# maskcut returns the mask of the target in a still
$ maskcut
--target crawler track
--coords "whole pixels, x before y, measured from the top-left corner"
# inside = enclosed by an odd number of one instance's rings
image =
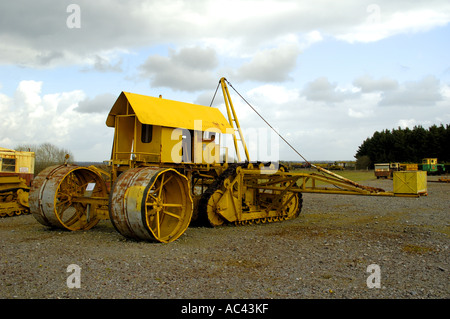
[[[219,203],[223,195],[227,190],[227,182],[236,178],[238,168],[248,168],[248,163],[242,164],[233,164],[222,173],[208,188],[202,195],[198,207],[199,214],[198,219],[198,223],[202,225],[215,226],[219,226],[223,224],[231,223],[235,225],[247,225],[282,221],[298,217],[301,211],[302,205],[302,193],[287,194],[283,200],[284,204],[280,203],[284,208],[277,211],[277,203],[273,202],[275,195],[274,193],[269,193],[263,190],[257,190],[257,194],[250,199],[246,198],[246,194],[243,195],[241,207],[242,207],[242,214],[237,214],[242,217],[232,221],[228,221],[217,212],[224,209],[219,207]],[[238,185],[237,188],[246,189],[248,185],[247,186],[245,177],[242,185]],[[268,207],[272,207],[270,213]],[[250,179],[249,183],[253,182]]]
[[[9,217],[21,215],[30,213],[28,202],[28,195],[29,189],[25,186],[21,187],[5,188],[0,189],[0,217]]]

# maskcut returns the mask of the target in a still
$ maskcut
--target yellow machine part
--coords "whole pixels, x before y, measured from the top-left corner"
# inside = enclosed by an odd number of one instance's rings
[[[205,147],[210,146],[202,143],[201,138],[204,132],[212,134],[233,133],[232,127],[218,109],[204,106],[126,92],[122,92],[109,112],[106,122],[107,126],[115,128],[111,159],[115,164],[133,166],[130,161],[150,163],[169,163],[192,162],[203,164],[219,161],[219,151],[217,142],[211,143],[211,151],[204,151]],[[203,156],[206,152],[210,156]]]
[[[108,127],[114,127],[115,123],[115,116],[135,113],[140,123],[175,128],[182,128],[190,130],[197,130],[206,131],[212,129],[217,129],[223,133],[227,133],[227,129],[231,129],[231,127],[223,115],[218,109],[205,106],[176,101],[137,94],[126,92],[122,92],[113,106],[107,118],[106,123]],[[196,127],[196,122],[202,126]]]
[[[0,217],[12,216],[16,215],[27,214],[29,213],[29,206],[28,202],[29,188],[26,184],[25,180],[17,176],[0,176]]]
[[[299,215],[302,205],[302,198],[301,193],[290,189],[296,182],[280,176],[276,174],[281,171],[274,170],[274,174],[263,174],[260,167],[253,167],[253,164],[232,164],[209,186],[207,191],[203,193],[198,205],[200,223],[212,226],[219,226],[225,223],[233,223],[237,225],[272,222],[285,220],[295,218]],[[259,185],[269,186],[270,184],[271,189],[265,189]]]
[[[71,230],[88,230],[103,219],[110,219],[116,230],[127,238],[168,243],[180,237],[194,220],[214,226],[230,223],[238,225],[279,221],[296,218],[301,212],[303,193],[314,193],[383,196],[417,196],[424,195],[422,186],[417,184],[414,191],[400,189],[388,192],[378,188],[361,185],[318,166],[307,163],[317,169],[318,173],[291,173],[276,165],[251,162],[241,129],[229,93],[226,79],[222,77],[221,82],[228,118],[215,108],[125,92],[121,93],[107,116],[106,125],[115,129],[109,172],[93,168],[65,164],[47,168],[35,178],[30,193],[30,210],[37,221],[44,225]],[[219,162],[219,146],[209,133],[232,133],[239,163]],[[239,141],[245,153],[245,159],[239,155]],[[175,139],[173,133],[181,133]],[[412,184],[407,180],[408,188]]]
[[[137,239],[167,243],[176,239],[184,233],[190,223],[193,211],[193,204],[189,189],[188,178],[172,168],[146,167],[128,169],[119,176],[110,193],[99,169],[69,165],[59,165],[47,168],[37,175],[33,183],[30,194],[30,207],[33,215],[39,223],[46,226],[74,231],[81,230],[87,230],[95,226],[101,219],[110,219],[116,230],[126,237]]]
[[[173,169],[163,169],[156,167],[143,167],[130,169],[120,175],[112,191],[110,203],[110,218],[116,230],[126,237],[135,239],[167,243],[175,240],[181,236],[190,224],[193,212],[193,202],[189,191],[188,178]]]
[[[58,165],[46,168],[35,177],[30,192],[30,208],[31,212],[37,221],[46,226],[70,230],[85,230],[89,229],[97,224],[99,220],[108,218],[108,201],[107,196],[108,192],[105,182],[97,171],[85,167],[81,167],[74,165]]]

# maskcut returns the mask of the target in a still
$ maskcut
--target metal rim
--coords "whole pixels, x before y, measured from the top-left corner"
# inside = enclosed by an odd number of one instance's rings
[[[283,202],[289,201],[288,203],[284,205],[283,210],[283,215],[288,219],[297,218],[300,213],[302,202],[301,195],[302,194],[298,193],[287,192],[283,199]]]
[[[71,165],[60,165],[47,168],[38,175],[33,182],[32,188],[30,194],[30,209],[37,221],[46,226],[67,229],[73,231],[90,229],[98,223],[99,219],[96,215],[96,206],[91,207],[92,204],[83,203],[82,199],[86,194],[86,187],[90,184],[89,197],[107,197],[107,191],[105,182],[97,172],[88,168]]]
[[[96,215],[95,209],[91,209],[90,204],[86,204],[72,200],[76,197],[83,197],[89,184],[94,184],[91,197],[101,197],[106,196],[106,188],[101,186],[103,185],[101,177],[95,172],[89,169],[82,167],[69,171],[60,181],[54,197],[54,211],[55,215],[63,227],[73,231],[76,230],[86,230],[91,228],[97,224],[99,220]]]
[[[130,169],[122,173],[115,182],[109,201],[109,211],[110,219],[116,230],[124,236],[128,238],[166,243],[173,241],[180,237],[188,227],[193,214],[193,203],[189,188],[189,183],[187,177],[172,168],[146,167],[139,167]]]
[[[192,218],[193,210],[192,200],[189,191],[187,178],[176,171],[172,169],[162,171],[153,177],[145,190],[142,205],[142,212],[148,231],[157,241],[164,242],[170,242],[175,240],[181,236],[187,228]]]
[[[216,190],[211,196],[208,201],[206,210],[209,223],[214,227],[223,225],[225,221],[224,220],[218,213],[219,207],[218,208],[218,203],[222,196],[223,196],[223,192],[220,190]]]

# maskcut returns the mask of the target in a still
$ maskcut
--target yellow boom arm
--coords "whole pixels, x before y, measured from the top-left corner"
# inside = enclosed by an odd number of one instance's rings
[[[245,152],[246,160],[250,163],[250,158],[242,132],[239,122],[236,115],[235,111],[229,92],[226,82],[226,80],[223,76],[220,81],[225,102],[229,123],[234,129],[233,136],[234,143],[237,157],[238,157],[238,162],[241,162],[241,158],[239,149],[238,145],[238,141],[241,141],[243,148]],[[239,139],[237,138],[236,133],[240,134],[239,135]]]

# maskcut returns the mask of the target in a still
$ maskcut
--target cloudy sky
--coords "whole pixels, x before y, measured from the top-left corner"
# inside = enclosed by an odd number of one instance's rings
[[[232,1],[183,0],[178,1],[102,0],[93,1],[16,0],[0,1],[0,146],[10,148],[23,144],[38,144],[47,142],[72,150],[76,161],[102,161],[110,158],[113,130],[105,125],[107,114],[121,91],[126,91],[204,105],[209,105],[219,80],[223,76],[308,160],[353,160],[359,144],[376,131],[393,128],[450,124],[450,4],[449,0],[387,1],[383,0],[303,1],[284,0]],[[232,95],[241,125],[245,130],[263,135],[267,127],[238,96]],[[287,160],[302,160],[281,141],[278,157]],[[218,95],[213,106],[223,109],[223,98]],[[249,137],[253,149],[256,143]]]

